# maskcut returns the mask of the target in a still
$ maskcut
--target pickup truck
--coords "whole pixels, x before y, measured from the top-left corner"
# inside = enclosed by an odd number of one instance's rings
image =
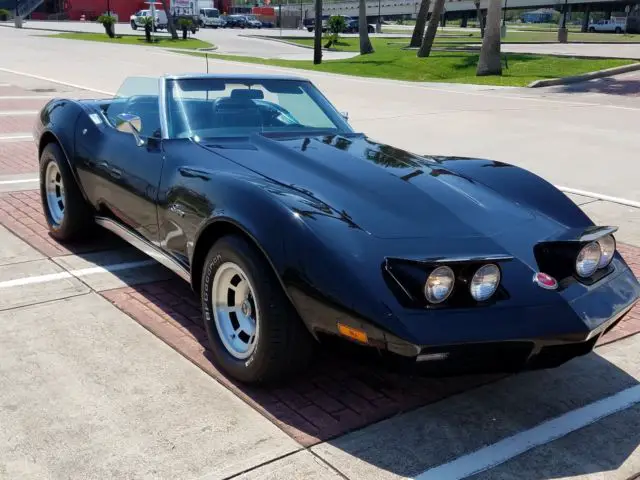
[[[144,17],[151,17],[151,9],[141,10],[130,16],[130,25],[133,30],[137,30],[137,28],[144,28]],[[154,24],[155,30],[162,30],[168,28],[168,20],[166,14],[163,10],[156,10]]]
[[[616,33],[623,33],[625,30],[625,18],[621,19],[599,20],[599,21],[590,23],[588,27],[588,31],[593,33],[597,32]]]

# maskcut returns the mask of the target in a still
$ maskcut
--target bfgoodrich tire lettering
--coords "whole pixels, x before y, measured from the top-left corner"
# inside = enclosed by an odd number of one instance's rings
[[[44,149],[40,158],[40,186],[41,198],[44,214],[49,227],[51,236],[62,241],[75,241],[87,238],[93,230],[94,221],[91,211],[80,191],[62,150],[56,143],[49,143]],[[50,208],[55,201],[58,208]],[[55,184],[53,188],[50,184]]]
[[[313,351],[313,339],[289,302],[271,268],[260,252],[244,238],[238,235],[229,235],[219,240],[211,248],[204,263],[201,285],[201,297],[203,317],[212,352],[219,367],[234,378],[246,383],[271,383],[286,380],[291,375],[307,366]],[[255,344],[246,358],[240,358],[227,347],[216,324],[216,305],[227,302],[227,298],[215,299],[216,292],[212,290],[217,271],[230,265],[237,266],[249,282],[258,314],[256,319],[257,331]]]

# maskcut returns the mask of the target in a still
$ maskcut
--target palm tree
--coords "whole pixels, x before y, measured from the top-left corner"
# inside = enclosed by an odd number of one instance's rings
[[[170,33],[173,40],[177,40],[179,38],[177,32],[174,22],[173,16],[170,10],[167,5],[167,0],[159,0],[162,4],[163,9],[166,13],[168,25],[168,29]]]
[[[418,49],[417,57],[429,57],[434,41],[442,12],[444,8],[445,0],[435,0],[434,7],[428,24],[426,33],[419,50]]]
[[[502,71],[501,58],[500,17],[502,6],[502,0],[489,0],[487,12],[487,21],[485,29],[485,35],[483,39],[476,75],[478,76],[493,75],[501,75]]]
[[[428,12],[430,4],[430,0],[422,0],[420,6],[412,36],[409,46],[415,48],[421,46],[422,40],[424,36],[424,32],[428,15]]]
[[[373,47],[369,38],[368,31],[368,26],[366,14],[366,0],[359,0],[359,27],[360,53],[362,55],[373,53],[374,51]]]

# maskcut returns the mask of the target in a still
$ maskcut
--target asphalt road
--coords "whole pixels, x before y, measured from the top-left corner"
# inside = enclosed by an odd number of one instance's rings
[[[640,335],[628,336],[555,370],[522,374],[477,387],[466,377],[423,383],[421,392],[414,390],[416,379],[396,379],[396,396],[447,394],[446,398],[329,440],[307,444],[285,433],[294,422],[293,416],[277,415],[279,423],[266,416],[272,396],[286,398],[292,408],[312,416],[299,391],[254,392],[251,399],[189,357],[184,329],[171,349],[162,333],[172,329],[169,310],[190,314],[178,289],[161,289],[155,281],[180,281],[139,252],[103,237],[90,251],[69,250],[49,239],[43,226],[37,190],[37,163],[28,135],[41,96],[101,96],[115,91],[125,76],[205,70],[200,59],[139,46],[117,46],[33,36],[35,32],[0,29],[6,48],[0,60],[0,168],[16,173],[0,176],[0,299],[0,479],[126,478],[209,479],[327,479],[416,480],[460,478],[537,480],[557,478],[625,480],[640,470],[640,363]],[[636,160],[639,145],[636,124],[640,104],[635,96],[607,92],[591,83],[566,89],[527,90],[448,85],[427,85],[296,72],[311,78],[340,109],[350,110],[353,126],[388,142],[421,153],[483,156],[523,165],[558,184],[640,201]],[[635,209],[574,194],[573,199],[598,220],[625,226],[619,237],[640,247],[640,219]],[[366,415],[375,403],[392,398],[371,390],[363,375],[346,378],[351,388],[360,390],[352,409]],[[261,72],[281,69],[211,60],[213,72]],[[306,391],[317,403],[327,390]],[[640,249],[633,249],[637,269],[640,265]],[[634,75],[614,81],[637,82]],[[346,405],[354,399],[333,395]],[[315,415],[318,425],[331,418]]]

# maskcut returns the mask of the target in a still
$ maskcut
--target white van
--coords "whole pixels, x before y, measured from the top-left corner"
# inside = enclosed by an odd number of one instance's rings
[[[151,9],[141,10],[130,16],[130,24],[133,30],[137,30],[137,27],[144,28],[144,17],[151,17]],[[156,9],[155,14],[154,24],[156,29],[159,30],[168,29],[168,20],[165,11]]]
[[[199,20],[200,26],[204,28],[209,27],[217,28],[223,26],[223,21],[217,8],[201,8],[199,11]]]

